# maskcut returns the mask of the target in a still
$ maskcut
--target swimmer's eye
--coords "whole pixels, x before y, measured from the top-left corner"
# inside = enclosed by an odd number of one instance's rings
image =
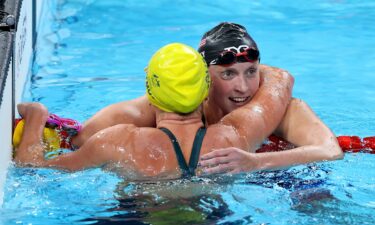
[[[257,70],[257,68],[249,68],[246,72],[246,76],[251,77],[255,77]]]
[[[227,80],[231,79],[235,76],[235,72],[231,70],[226,70],[222,72],[221,75],[222,79]]]

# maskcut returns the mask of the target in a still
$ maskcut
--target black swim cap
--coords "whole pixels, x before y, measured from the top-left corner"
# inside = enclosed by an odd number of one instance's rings
[[[246,28],[238,24],[227,22],[223,22],[213,28],[204,34],[199,47],[198,52],[202,54],[208,66],[215,63],[212,62],[224,51],[229,50],[234,51],[237,53],[243,52],[242,51],[247,48],[253,48],[259,51],[256,43],[247,32]]]

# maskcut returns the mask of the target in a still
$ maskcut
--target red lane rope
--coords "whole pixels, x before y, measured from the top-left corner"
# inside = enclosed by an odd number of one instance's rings
[[[340,146],[344,152],[364,152],[368,153],[375,154],[375,136],[369,137],[361,138],[357,136],[339,136],[337,138]]]
[[[338,136],[337,139],[340,146],[344,152],[362,152],[366,153],[375,154],[375,136],[362,138],[358,136]],[[268,139],[268,141],[263,144],[256,152],[272,152],[285,150],[290,149],[295,147],[294,145],[288,142],[281,138],[274,135],[271,135]]]

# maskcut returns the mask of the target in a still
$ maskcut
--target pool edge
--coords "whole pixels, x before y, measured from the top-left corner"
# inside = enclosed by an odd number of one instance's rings
[[[0,207],[1,209],[4,197],[4,185],[6,178],[8,168],[11,163],[12,151],[12,142],[13,122],[15,115],[15,107],[17,103],[21,102],[23,94],[26,91],[25,86],[31,75],[33,61],[36,36],[36,28],[41,12],[41,6],[45,0],[29,0],[25,1],[21,0],[5,0],[3,10],[9,14],[14,16],[16,20],[16,25],[8,31],[2,31],[0,35],[5,37],[1,40],[0,47],[5,46],[6,52],[6,56],[0,61],[1,65],[0,78],[1,82],[0,99],[0,120],[2,135],[0,154]]]

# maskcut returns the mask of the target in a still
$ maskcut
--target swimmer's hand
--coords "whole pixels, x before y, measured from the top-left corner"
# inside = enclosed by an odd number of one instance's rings
[[[259,160],[257,160],[257,154],[253,153],[247,152],[238,148],[232,147],[227,148],[217,149],[209,153],[205,154],[201,156],[198,169],[202,172],[201,176],[202,175],[225,173],[234,174],[244,172],[249,172],[253,171],[258,170],[259,166],[258,165]]]
[[[20,144],[15,150],[15,155],[14,160],[18,165],[25,166],[40,166],[44,160],[44,150],[42,138],[43,138],[43,129],[48,117],[48,111],[42,104],[38,103],[22,103],[17,106],[19,113],[25,121],[25,125]]]

